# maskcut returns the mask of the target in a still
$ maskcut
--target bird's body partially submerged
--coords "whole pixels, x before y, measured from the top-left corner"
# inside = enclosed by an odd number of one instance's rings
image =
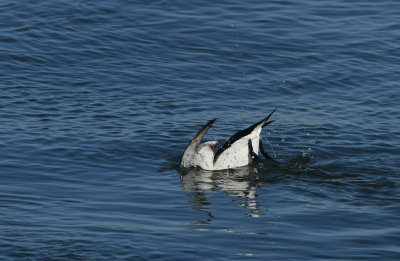
[[[239,131],[234,135],[214,153],[217,143],[216,141],[210,141],[200,144],[201,140],[215,121],[215,118],[202,127],[192,140],[182,156],[181,167],[186,167],[197,166],[206,170],[218,170],[241,167],[249,164],[253,160],[257,160],[259,149],[265,157],[270,158],[268,154],[265,153],[260,138],[261,129],[273,121],[267,121],[276,109],[262,120],[246,129]]]

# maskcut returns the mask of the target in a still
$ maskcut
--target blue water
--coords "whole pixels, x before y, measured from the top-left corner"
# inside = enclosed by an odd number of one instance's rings
[[[376,1],[290,1],[107,1],[5,1],[0,2],[0,260],[320,260],[400,260],[400,4],[398,0]],[[218,118],[205,139],[223,142],[237,131],[245,128],[266,116],[275,106],[274,123],[261,133],[264,146],[279,165],[266,161],[238,169],[213,172],[179,169],[180,158],[188,143],[200,127],[212,118]]]

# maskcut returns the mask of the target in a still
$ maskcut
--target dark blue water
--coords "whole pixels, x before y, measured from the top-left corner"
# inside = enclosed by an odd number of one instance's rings
[[[216,1],[59,1],[1,1],[0,6],[0,260],[308,260],[329,259],[352,260],[400,260],[400,4],[397,0],[379,1]],[[274,123],[261,133],[264,146],[279,165],[267,161],[234,170],[213,172],[179,169],[180,158],[189,141],[201,126],[214,117],[218,118],[205,139],[223,142],[238,130],[245,128],[267,115],[275,106]]]

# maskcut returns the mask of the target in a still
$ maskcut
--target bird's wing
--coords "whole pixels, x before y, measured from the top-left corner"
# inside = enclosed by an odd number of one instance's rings
[[[273,122],[274,121],[268,121],[268,120],[275,111],[278,108],[275,108],[269,115],[262,120],[250,126],[249,128],[239,131],[231,137],[219,148],[215,154],[214,159],[214,163],[215,163],[220,155],[226,150],[235,142],[240,139],[248,135],[253,132],[254,129],[261,125],[263,127]]]

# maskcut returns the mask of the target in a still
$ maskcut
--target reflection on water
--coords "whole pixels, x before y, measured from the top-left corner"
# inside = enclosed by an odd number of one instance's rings
[[[254,217],[258,217],[262,214],[258,206],[256,198],[257,197],[256,192],[257,188],[263,185],[263,180],[259,178],[258,169],[253,166],[247,166],[233,170],[215,171],[207,171],[199,169],[188,169],[181,172],[181,180],[184,190],[188,192],[194,192],[190,195],[191,199],[190,202],[193,209],[200,211],[206,211],[211,218],[213,214],[205,207],[210,204],[207,200],[207,194],[216,192],[220,190],[225,192],[229,195],[239,197],[243,200],[236,201],[242,206],[250,210],[249,216]]]

